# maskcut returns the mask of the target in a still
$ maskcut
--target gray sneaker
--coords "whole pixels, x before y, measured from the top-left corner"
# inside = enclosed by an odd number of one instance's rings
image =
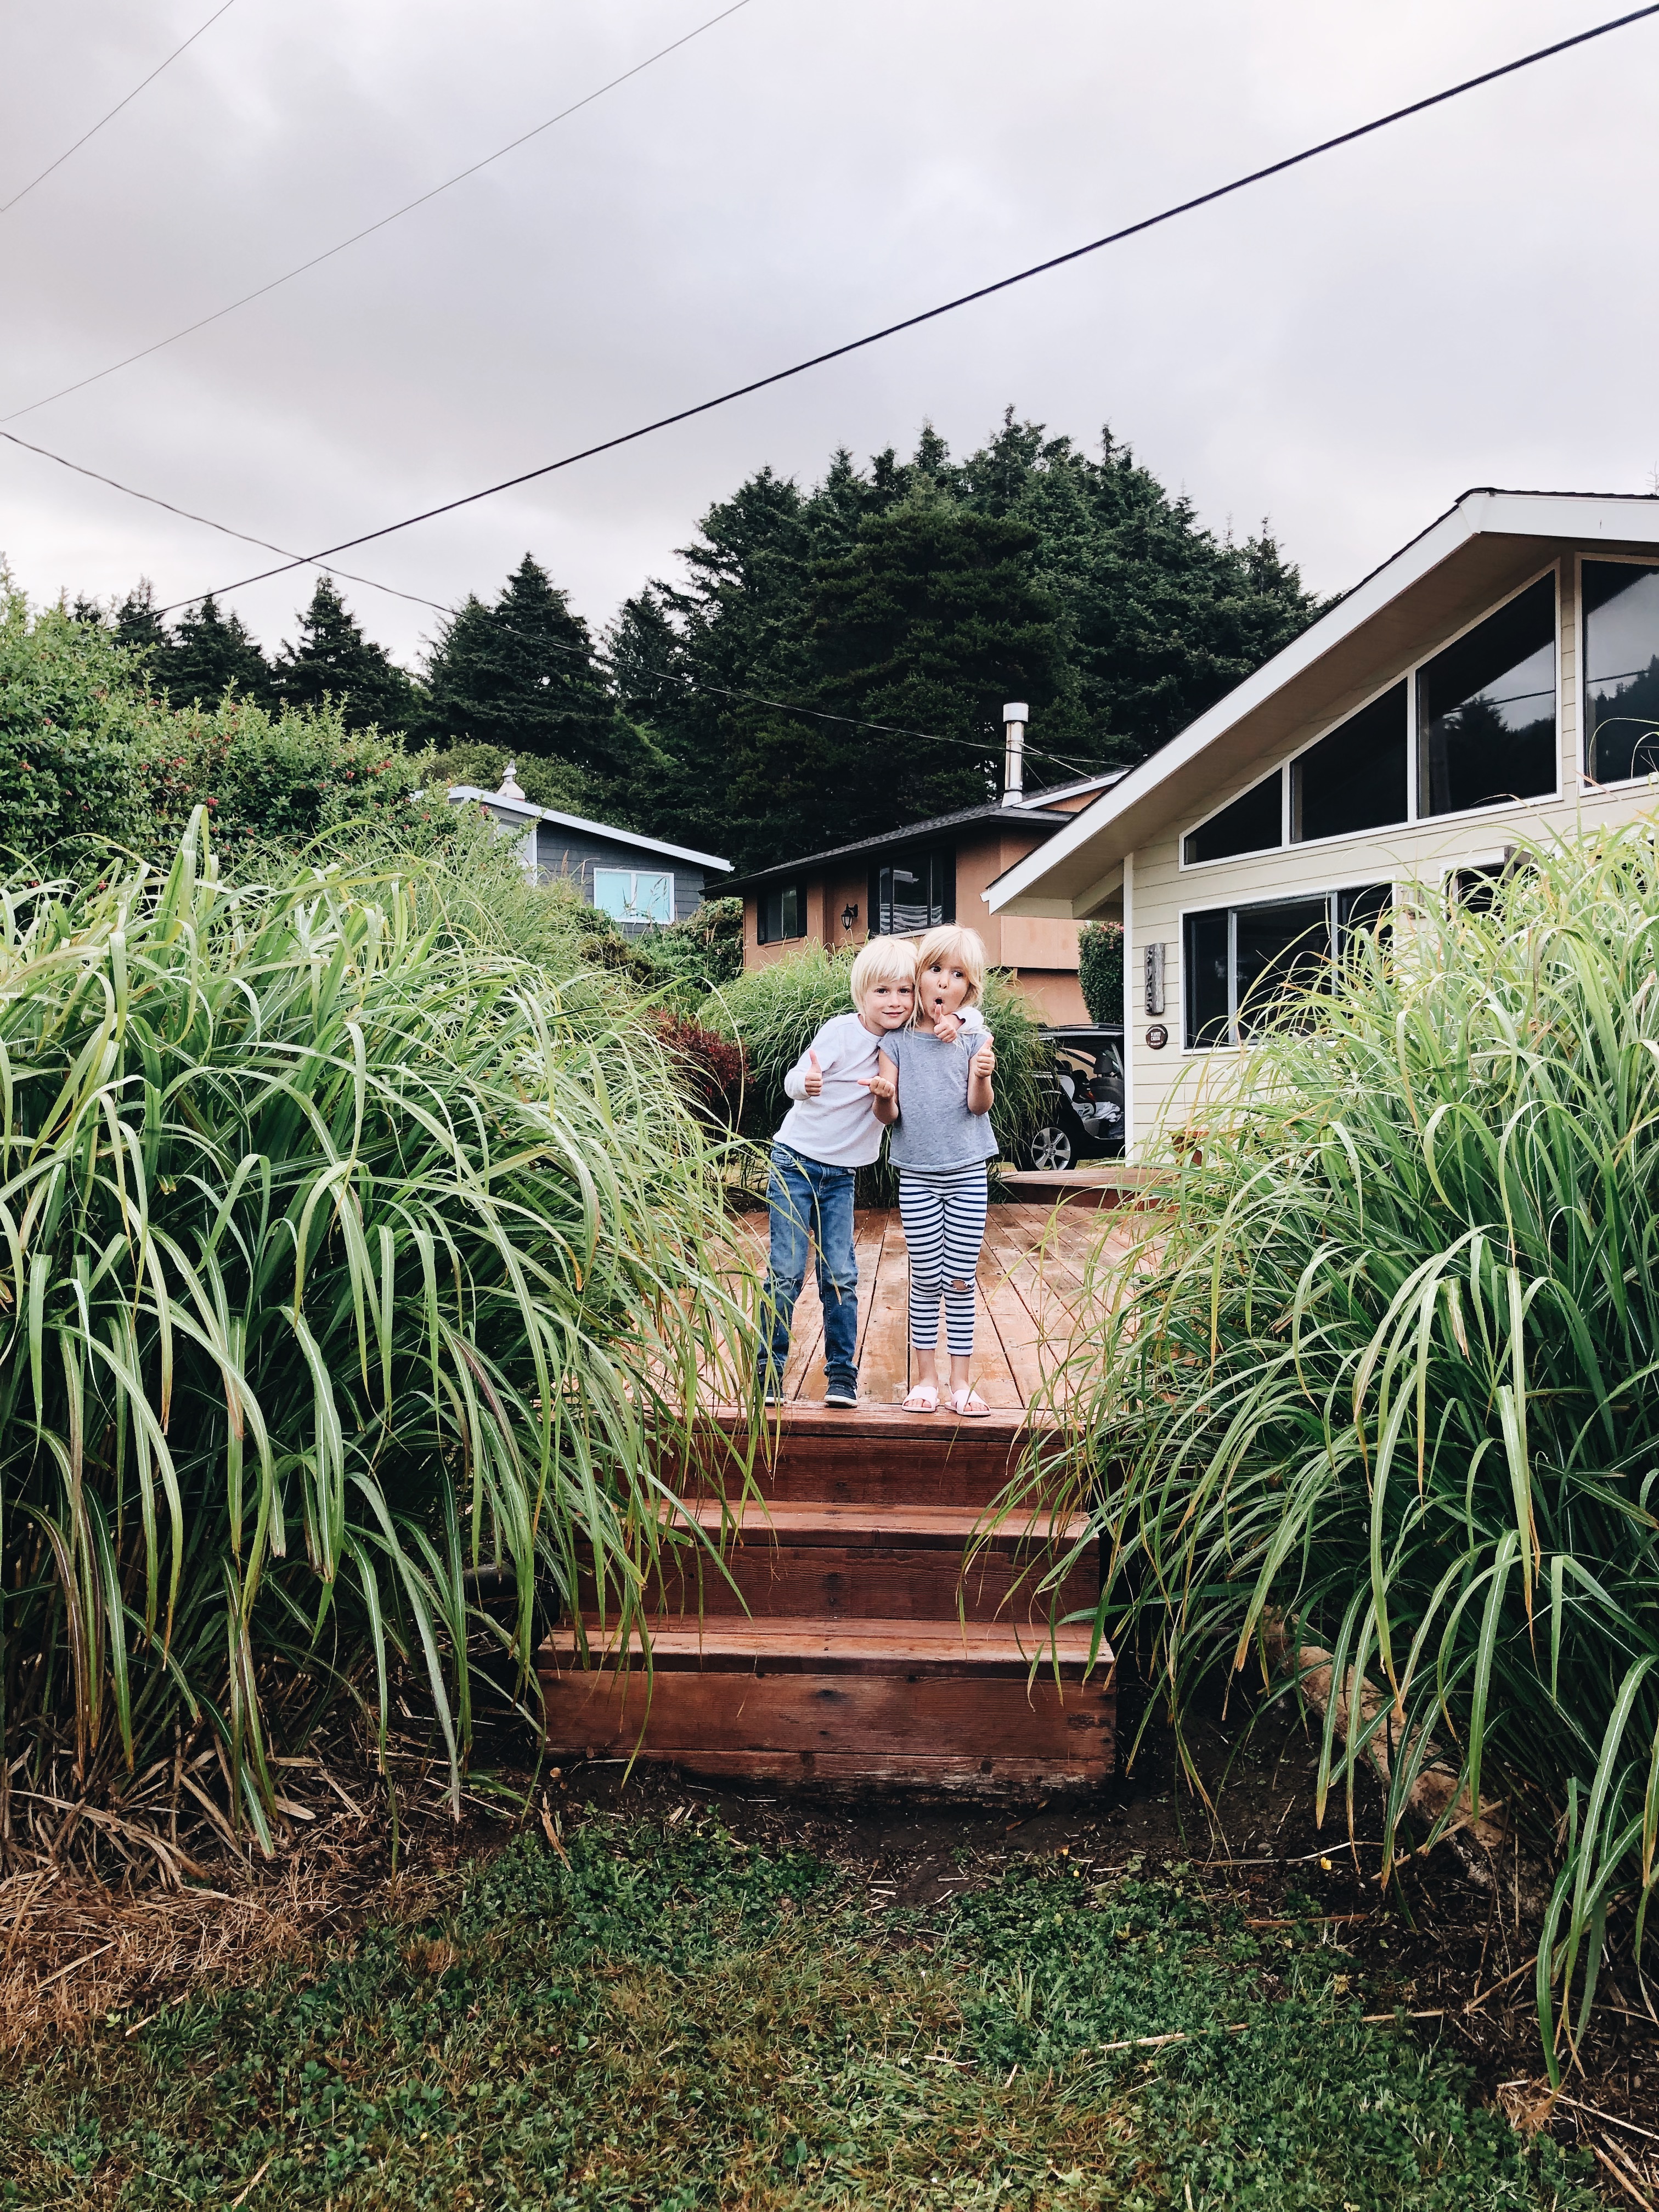
[[[858,1403],[857,1385],[836,1382],[828,1386],[823,1401],[826,1407],[847,1409],[855,1408]]]

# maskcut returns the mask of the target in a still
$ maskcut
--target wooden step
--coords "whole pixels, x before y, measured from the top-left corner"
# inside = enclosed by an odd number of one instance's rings
[[[647,1589],[647,1605],[655,1614],[741,1613],[765,1619],[787,1616],[933,1620],[1014,1618],[1042,1621],[1093,1607],[1099,1589],[1097,1547],[1089,1543],[1057,1590],[1039,1596],[1036,1589],[1057,1543],[1067,1547],[1087,1535],[1087,1518],[1075,1516],[1054,1528],[1025,1515],[985,1532],[982,1515],[969,1507],[790,1502],[737,1505],[707,1500],[679,1509],[721,1549],[723,1571],[701,1546],[679,1546]],[[964,1575],[966,1547],[982,1538]]]
[[[539,1657],[550,1751],[555,1757],[641,1757],[715,1776],[854,1790],[896,1786],[1023,1796],[1098,1781],[1112,1771],[1115,1668],[1109,1650],[1089,1667],[1090,1632],[1082,1627],[1040,1632],[1011,1623],[823,1619],[758,1621],[720,1615],[655,1634],[648,1673],[635,1646],[625,1668],[596,1628],[586,1667],[573,1628],[555,1632]]]
[[[1060,1449],[1064,1440],[1053,1425],[1034,1421],[1021,1409],[995,1409],[987,1417],[966,1421],[947,1414],[906,1414],[901,1407],[862,1405],[855,1411],[838,1411],[814,1404],[791,1406],[769,1415],[753,1449],[754,1480],[764,1497],[775,1500],[981,1507],[997,1499],[1014,1477],[1030,1449]],[[691,1469],[660,1470],[680,1490],[736,1492],[742,1482],[727,1438],[745,1450],[749,1427],[748,1413],[726,1409],[709,1416]]]

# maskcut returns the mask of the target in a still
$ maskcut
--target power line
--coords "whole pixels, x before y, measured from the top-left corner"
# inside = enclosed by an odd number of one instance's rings
[[[1166,223],[1521,70],[1659,13],[1659,0],[1487,70],[1089,242],[836,347],[555,460],[287,562],[285,568],[319,563],[334,555],[386,538],[608,453],[828,364]],[[285,573],[279,567],[254,574],[215,589],[216,597]]]
[[[111,110],[9,200],[0,204],[0,216],[3,216],[82,148],[174,62],[234,3],[234,0],[221,0],[222,4]]]
[[[241,297],[94,373],[2,417],[0,421],[14,421],[110,376],[216,323],[317,267],[459,185],[655,64],[750,4],[750,0],[732,0],[732,4],[560,112],[394,210]]]
[[[693,691],[756,704],[783,713],[933,744],[965,746],[981,753],[989,749],[974,740],[918,731],[808,708],[734,688],[708,684],[681,671],[642,663],[642,673],[684,684]],[[137,489],[2,428],[1,439],[125,495],[220,533],[289,556],[289,550],[185,508],[157,495]],[[456,610],[426,596],[395,587],[354,572],[290,556],[289,566],[311,565],[331,574],[452,618]],[[500,629],[519,642],[582,659],[580,649],[514,629],[494,617]],[[1027,753],[1079,775],[1094,772],[1090,768],[1029,743]],[[187,599],[155,611],[158,618],[198,601]]]

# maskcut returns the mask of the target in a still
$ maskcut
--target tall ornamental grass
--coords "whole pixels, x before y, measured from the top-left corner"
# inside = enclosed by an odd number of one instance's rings
[[[505,1653],[523,1683],[543,1621],[595,1559],[607,1609],[630,1620],[661,1534],[652,1458],[683,1435],[701,1373],[727,1359],[750,1325],[732,1287],[708,1145],[653,1038],[606,977],[578,972],[567,984],[454,918],[441,872],[303,868],[276,886],[228,887],[197,822],[167,874],[136,866],[93,891],[49,884],[0,891],[0,1679],[7,1790],[115,1799],[180,1742],[221,1747],[237,1814],[264,1836],[273,1801],[272,1686],[298,1680],[312,1705],[348,1688],[385,1724],[391,1666],[400,1657],[423,1675],[456,1778],[470,1735],[469,1641]],[[499,1622],[471,1601],[481,1582],[517,1593]]]
[[[1659,1857],[1659,852],[1650,822],[1522,856],[1485,913],[1425,893],[1381,940],[1363,938],[1328,985],[1287,1008],[1166,1153],[1168,1212],[1151,1217],[1139,1283],[1102,1267],[1093,1314],[1059,1383],[1084,1419],[1063,1484],[1109,1539],[1103,1621],[1140,1647],[1180,1718],[1217,1672],[1270,1679],[1275,1650],[1320,1645],[1370,1718],[1340,1745],[1333,1698],[1317,1767],[1317,1806],[1368,1764],[1387,1771],[1389,1837],[1427,1760],[1456,1765],[1464,1788],[1439,1823],[1494,1800],[1558,1868],[1537,1961],[1536,1996],[1552,2070],[1589,2015],[1610,1928],[1641,1966]]]

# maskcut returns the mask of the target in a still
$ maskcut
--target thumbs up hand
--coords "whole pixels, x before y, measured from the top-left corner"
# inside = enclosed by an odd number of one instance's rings
[[[823,1073],[815,1051],[809,1049],[808,1059],[808,1071],[804,1079],[803,1088],[806,1098],[816,1098],[821,1096],[823,1084]]]

